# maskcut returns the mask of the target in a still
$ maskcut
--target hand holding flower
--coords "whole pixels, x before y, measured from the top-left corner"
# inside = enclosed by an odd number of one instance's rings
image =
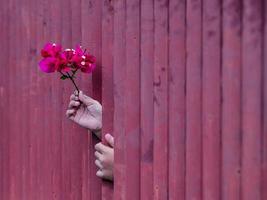
[[[78,96],[74,94],[73,93],[70,97],[70,101],[69,106],[66,112],[67,117],[81,126],[86,128],[94,132],[99,139],[101,138],[102,120],[102,108],[101,104],[97,101],[88,96],[84,95],[82,91],[80,91]]]

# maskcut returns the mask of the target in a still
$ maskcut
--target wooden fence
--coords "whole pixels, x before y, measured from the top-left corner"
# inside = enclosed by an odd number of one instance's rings
[[[139,200],[221,200],[267,200],[267,23],[267,3],[263,0],[72,0],[0,0],[0,48],[0,181],[0,199],[7,200]],[[115,137],[115,184],[103,182],[95,176],[96,170],[94,163],[94,146],[98,141],[85,131],[65,118],[65,111],[73,88],[70,83],[60,81],[57,74],[49,75],[41,73],[37,65],[40,58],[39,51],[47,41],[60,42],[66,48],[81,44],[92,52],[98,58],[98,67],[93,76],[83,75],[78,76],[78,84],[83,91],[102,102],[104,110],[103,121],[103,133],[111,132]]]

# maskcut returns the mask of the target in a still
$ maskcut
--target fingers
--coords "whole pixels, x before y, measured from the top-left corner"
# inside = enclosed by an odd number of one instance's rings
[[[100,170],[99,169],[96,173],[96,176],[100,177],[98,178],[103,178],[104,175],[102,171]]]
[[[72,118],[76,111],[74,109],[70,109],[66,111],[66,114],[67,118]]]
[[[105,137],[106,140],[111,147],[114,147],[114,137],[110,134],[106,134]]]
[[[98,168],[102,170],[103,168],[103,166],[99,160],[95,160],[95,163]]]
[[[78,101],[79,99],[77,95],[72,94],[70,97],[71,102],[73,100]]]
[[[100,153],[101,152],[95,151],[95,157],[99,160],[101,160],[102,156],[102,154]]]
[[[100,142],[101,143],[97,143],[95,146],[95,150],[101,153],[108,152],[106,151],[110,148],[104,145]]]
[[[95,100],[88,96],[84,95],[82,91],[80,91],[79,96],[79,100],[87,106],[93,105],[95,102]]]
[[[71,108],[77,107],[80,106],[80,102],[78,101],[71,100],[68,107]]]

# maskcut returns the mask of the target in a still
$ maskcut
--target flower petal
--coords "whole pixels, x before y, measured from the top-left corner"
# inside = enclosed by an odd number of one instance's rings
[[[56,68],[56,62],[57,62],[55,58],[48,57],[43,59],[39,62],[40,69],[44,72],[49,73],[55,72]]]

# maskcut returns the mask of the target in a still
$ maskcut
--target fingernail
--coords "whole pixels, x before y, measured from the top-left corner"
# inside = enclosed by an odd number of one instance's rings
[[[103,176],[103,172],[99,171],[97,171],[96,174],[98,177],[102,177]]]
[[[110,135],[108,132],[105,136],[107,140],[110,136]]]

